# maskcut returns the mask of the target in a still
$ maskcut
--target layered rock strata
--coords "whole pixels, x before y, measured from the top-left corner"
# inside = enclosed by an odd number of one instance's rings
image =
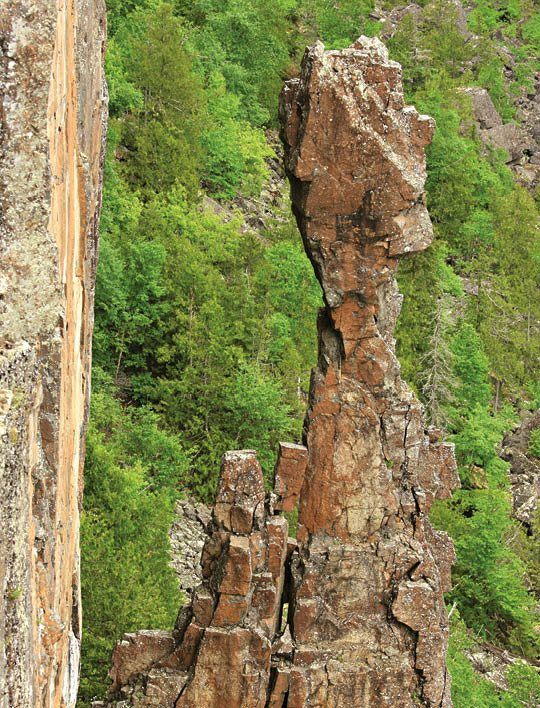
[[[451,706],[450,683],[445,664],[448,626],[442,592],[449,587],[454,551],[449,537],[431,528],[426,514],[435,498],[447,498],[458,481],[452,446],[441,441],[439,430],[425,430],[421,406],[400,376],[392,337],[401,302],[394,277],[401,256],[427,248],[433,235],[424,201],[425,149],[433,134],[434,122],[404,104],[399,65],[391,61],[379,40],[362,38],[347,50],[326,52],[320,42],[305,54],[300,78],[288,82],[281,97],[280,111],[293,206],[307,252],[323,288],[325,307],[319,318],[319,362],[312,379],[305,435],[307,447],[281,444],[272,493],[265,498],[262,475],[253,451],[226,453],[208,537],[202,553],[202,582],[170,635],[159,632],[127,635],[114,654],[112,677],[117,706],[174,706],[178,708],[325,708]],[[291,511],[300,498],[297,541],[287,540],[288,530],[280,511]]]
[[[75,706],[78,678],[80,630],[79,554],[78,541],[84,437],[88,405],[93,300],[106,104],[103,70],[105,10],[102,0],[4,0],[0,5],[0,487],[2,494],[0,513],[0,704],[4,708]]]

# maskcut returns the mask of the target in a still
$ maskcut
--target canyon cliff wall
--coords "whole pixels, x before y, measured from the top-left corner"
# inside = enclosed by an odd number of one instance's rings
[[[0,707],[7,708],[74,706],[77,692],[81,619],[79,580],[79,508],[81,500],[85,426],[88,412],[93,301],[107,100],[103,70],[105,39],[105,8],[102,0],[4,0],[0,7],[0,490]]]
[[[450,682],[445,664],[448,627],[442,592],[449,587],[454,551],[449,537],[431,528],[426,515],[434,499],[448,497],[458,481],[452,445],[440,441],[440,430],[425,429],[421,405],[400,377],[393,333],[401,302],[394,276],[400,257],[427,248],[433,235],[424,200],[425,165],[424,150],[433,135],[434,122],[404,104],[400,70],[379,40],[362,37],[348,50],[327,52],[319,42],[305,54],[300,78],[288,82],[282,95],[280,111],[285,147],[285,165],[291,184],[293,206],[308,255],[323,288],[325,307],[319,318],[319,364],[313,373],[305,434],[306,447],[281,443],[272,493],[265,495],[261,469],[253,451],[234,451],[224,455],[218,492],[201,557],[202,581],[171,632],[149,631],[126,635],[113,656],[111,705],[228,708],[409,708],[416,703],[432,707],[451,707]],[[288,523],[282,512],[291,512],[300,498],[297,539],[288,538]]]

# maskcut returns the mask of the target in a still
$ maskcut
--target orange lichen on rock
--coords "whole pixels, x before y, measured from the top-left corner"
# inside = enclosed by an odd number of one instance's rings
[[[81,635],[79,525],[85,433],[89,401],[93,305],[107,104],[103,65],[105,48],[105,6],[102,0],[4,0],[0,4],[0,370],[0,486],[3,496],[0,514],[0,645],[0,704],[20,708],[74,706],[77,694]],[[21,592],[16,603],[4,601],[13,587]]]

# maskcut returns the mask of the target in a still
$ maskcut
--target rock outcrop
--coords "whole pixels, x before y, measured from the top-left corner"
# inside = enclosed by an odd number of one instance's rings
[[[487,90],[478,86],[463,88],[459,91],[470,98],[473,118],[477,128],[478,137],[485,147],[486,153],[492,149],[501,150],[506,154],[506,162],[512,170],[517,181],[534,193],[540,182],[540,72],[536,71],[526,82],[518,70],[519,65],[523,70],[523,64],[515,59],[524,48],[522,40],[505,37],[498,46],[497,50],[504,63],[503,74],[507,96],[516,108],[515,119],[505,123],[497,111]],[[415,3],[399,5],[388,10],[376,9],[369,17],[383,23],[381,35],[386,42],[409,23],[409,30],[421,31],[434,20],[434,4],[429,2],[422,5]],[[458,0],[446,1],[443,9],[439,6],[437,10],[439,20],[449,22],[462,36],[473,52],[465,68],[471,69],[481,61],[483,39],[469,30],[468,23],[469,14],[474,8],[474,3],[462,3]],[[415,47],[416,60],[420,63],[429,59],[430,49]],[[472,125],[465,123],[464,130],[469,130]],[[519,84],[520,88],[517,96],[514,91]],[[442,10],[444,17],[439,16]]]
[[[540,409],[531,414],[527,415],[516,429],[511,432],[504,438],[500,455],[502,459],[510,464],[510,476],[513,512],[513,516],[528,529],[531,529],[540,498],[540,460],[530,453],[530,438],[532,431],[540,428]]]
[[[445,664],[448,627],[442,592],[449,587],[454,551],[449,537],[431,528],[426,515],[434,499],[447,497],[458,482],[452,446],[440,441],[440,431],[425,428],[420,404],[402,379],[395,355],[393,333],[401,302],[394,277],[400,257],[427,248],[433,235],[424,201],[425,149],[433,134],[434,122],[404,104],[400,70],[377,39],[361,38],[348,50],[327,52],[319,42],[304,56],[300,78],[288,82],[282,95],[280,110],[293,206],[306,250],[323,288],[325,307],[319,318],[319,362],[312,379],[305,434],[306,447],[281,444],[272,494],[265,496],[260,468],[252,451],[226,453],[208,537],[202,555],[203,581],[181,613],[174,631],[128,635],[117,647],[113,661],[113,694],[117,706],[174,706],[178,708],[299,708],[408,707],[417,703],[433,707],[451,706],[450,683]],[[280,511],[292,511],[299,496],[298,539],[288,539],[288,525]]]
[[[306,249],[322,286],[326,306],[319,319],[319,363],[313,375],[306,429],[309,462],[299,508],[299,551],[293,562],[292,636],[295,646],[287,708],[306,706],[410,706],[416,700],[430,706],[450,706],[450,686],[445,664],[447,621],[442,592],[448,589],[453,550],[450,538],[432,529],[426,516],[434,499],[447,497],[458,482],[452,446],[438,441],[438,431],[425,431],[420,403],[402,380],[394,350],[393,332],[401,303],[394,276],[400,256],[426,249],[433,235],[424,200],[425,163],[424,150],[434,131],[433,120],[404,105],[400,65],[390,61],[380,41],[362,38],[348,50],[327,52],[317,43],[305,56],[301,78],[288,83],[282,96],[281,115],[293,206]]]
[[[267,706],[282,706],[288,683],[288,669],[281,668],[293,651],[289,630],[284,631],[284,607],[288,600],[290,558],[297,543],[288,537],[288,522],[279,512],[293,507],[303,481],[307,460],[307,450],[303,446],[281,443],[276,469],[273,494],[265,495],[263,475],[254,451],[235,451],[224,454],[218,491],[201,558],[202,582],[193,592],[191,604],[181,610],[173,632],[147,631],[126,635],[115,649],[111,673],[113,702],[107,705],[126,706],[162,706],[220,708],[263,708]]]
[[[89,391],[93,296],[106,109],[103,63],[105,36],[105,9],[102,0],[4,0],[0,7],[0,381],[0,593],[0,705],[4,708],[74,706],[77,694],[80,634],[79,567],[78,539],[84,441]]]
[[[478,134],[483,144],[491,148],[504,150],[507,155],[507,162],[514,168],[520,167],[525,157],[533,153],[535,147],[534,140],[527,130],[513,122],[504,123],[501,117],[496,110],[487,90],[479,87],[467,87],[460,92],[471,100],[472,113],[478,128]]]
[[[177,501],[175,509],[175,520],[169,532],[172,560],[171,564],[177,576],[181,589],[188,594],[198,586],[202,580],[202,570],[200,562],[201,553],[204,546],[208,530],[208,526],[211,519],[211,511],[207,506],[192,499],[184,499]]]

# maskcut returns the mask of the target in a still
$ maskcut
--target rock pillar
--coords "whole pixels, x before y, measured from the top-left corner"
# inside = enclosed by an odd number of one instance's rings
[[[323,289],[325,306],[319,317],[319,361],[312,378],[305,436],[310,458],[300,498],[299,551],[293,561],[293,601],[290,613],[294,649],[287,708],[362,706],[451,706],[450,686],[445,664],[448,629],[442,592],[448,587],[453,548],[447,535],[433,531],[426,516],[434,499],[447,497],[458,482],[452,446],[438,441],[438,431],[425,431],[421,405],[400,377],[393,333],[401,302],[394,276],[401,256],[427,248],[433,233],[424,200],[425,165],[424,150],[434,131],[434,122],[404,103],[400,66],[390,60],[380,40],[361,37],[349,50],[327,52],[319,42],[305,54],[300,78],[288,82],[281,96],[281,118],[293,207],[307,252]]]
[[[449,627],[442,592],[449,587],[454,551],[449,537],[431,528],[427,515],[434,498],[446,498],[458,481],[452,445],[440,441],[440,431],[425,428],[421,405],[400,377],[393,333],[401,302],[394,277],[400,257],[427,248],[433,235],[424,200],[425,165],[424,150],[433,135],[434,122],[404,104],[400,70],[377,39],[360,38],[349,50],[326,52],[320,42],[305,53],[300,78],[288,82],[281,97],[280,112],[293,207],[307,252],[323,288],[325,307],[319,318],[319,359],[312,380],[305,435],[306,448],[281,444],[273,490],[265,499],[262,476],[253,451],[226,453],[209,534],[202,556],[203,581],[170,636],[159,632],[128,635],[115,651],[112,675],[115,706],[172,706],[184,708],[408,708],[418,703],[433,708],[451,707],[450,682],[445,663]],[[279,513],[291,511],[300,497],[298,538],[287,542],[287,522]]]

